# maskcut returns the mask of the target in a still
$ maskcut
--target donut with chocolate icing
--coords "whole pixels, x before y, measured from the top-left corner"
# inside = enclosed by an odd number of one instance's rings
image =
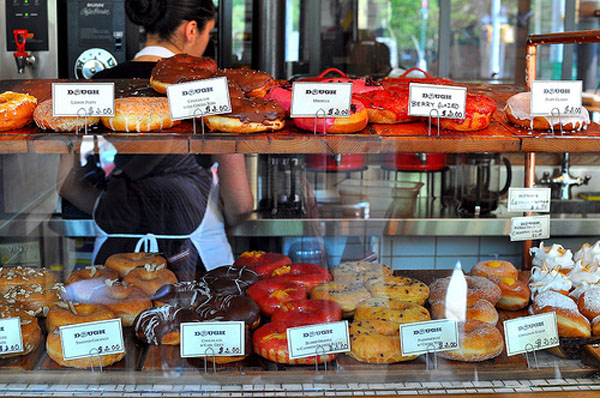
[[[238,69],[224,69],[217,71],[214,75],[214,77],[218,77],[225,76],[227,79],[230,86],[230,96],[239,96],[240,91],[245,97],[252,97],[263,98],[274,81],[273,77],[265,72],[244,68]]]
[[[249,268],[244,266],[232,265],[227,266],[222,266],[207,272],[202,278],[216,294],[235,295],[244,295],[248,287],[250,286],[259,280],[258,274]]]
[[[172,57],[163,59],[156,64],[152,71],[150,81],[150,85],[158,92],[162,94],[166,93],[168,85],[210,78],[217,70],[217,65],[215,61],[206,57],[197,57],[186,54],[178,54]]]
[[[285,118],[286,114],[284,109],[274,101],[267,101],[257,98],[247,98],[231,97],[231,104],[232,110],[230,113],[221,115],[210,115],[204,117],[204,122],[211,131],[218,131],[232,133],[251,133],[282,130],[285,126]]]
[[[171,305],[165,305],[163,306],[150,308],[143,311],[138,315],[133,323],[135,334],[140,340],[148,344],[157,345],[178,345],[180,342],[180,324],[183,322],[197,322],[202,320],[201,316],[196,313],[194,309]]]
[[[195,281],[184,281],[171,284],[167,284],[162,286],[157,290],[152,298],[157,306],[166,305],[189,307],[194,308],[209,300],[213,296],[210,288],[206,281]]]
[[[195,312],[200,316],[202,320],[209,321],[244,321],[249,328],[254,329],[260,324],[260,309],[257,303],[248,296],[234,295],[217,295],[211,297],[209,300],[196,307]]]
[[[260,278],[265,278],[270,276],[275,269],[281,266],[292,264],[291,260],[288,256],[278,253],[259,251],[248,251],[241,254],[239,258],[234,263],[234,265],[239,265],[248,267],[257,273]]]

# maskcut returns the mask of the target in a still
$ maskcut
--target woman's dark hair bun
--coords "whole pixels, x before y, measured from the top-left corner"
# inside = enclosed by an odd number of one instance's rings
[[[125,10],[128,17],[134,24],[146,27],[154,25],[158,20],[164,16],[169,0],[126,0],[125,5]]]

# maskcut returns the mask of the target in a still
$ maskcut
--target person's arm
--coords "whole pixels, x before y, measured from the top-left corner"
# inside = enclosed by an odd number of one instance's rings
[[[88,214],[92,215],[96,200],[101,192],[85,179],[85,174],[88,170],[80,166],[78,162],[78,155],[70,154],[72,155],[64,155],[61,157],[57,179],[57,190],[60,196],[66,199],[78,208]]]
[[[213,160],[219,163],[218,173],[219,177],[220,195],[223,211],[227,225],[232,226],[240,223],[252,212],[253,206],[253,198],[251,193],[246,170],[244,155],[240,154],[230,154],[226,155],[214,155]]]

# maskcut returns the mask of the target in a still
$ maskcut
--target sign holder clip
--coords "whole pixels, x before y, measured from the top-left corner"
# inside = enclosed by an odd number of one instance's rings
[[[437,351],[434,349],[436,348],[434,344],[430,343],[427,347],[427,352],[425,357],[426,363],[426,369],[429,370],[437,370],[438,368],[438,362]]]
[[[213,373],[216,373],[216,355],[214,349],[211,347],[207,347],[204,354],[204,373],[207,374],[208,372],[208,362],[207,357],[210,355],[212,358],[212,365]],[[210,352],[211,354],[208,353]]]
[[[539,363],[538,361],[536,352],[533,345],[528,343],[525,347],[527,351],[526,350],[525,355],[527,363],[529,369],[539,369]],[[530,361],[530,357],[529,355],[531,352],[533,359],[533,361]]]
[[[320,117],[322,111],[323,125],[323,134],[325,135],[327,134],[326,127],[326,113],[324,109],[320,108],[315,114],[315,118],[313,126],[313,131],[314,135],[317,135],[317,127],[318,121]]]
[[[431,131],[433,114],[435,113],[436,114],[437,122],[437,137],[440,137],[440,114],[438,110],[436,109],[431,109],[429,114],[428,121],[428,136],[430,137],[432,136]]]
[[[551,126],[552,136],[555,136],[554,124],[553,122],[555,117],[557,117],[559,122],[560,132],[561,137],[564,133],[563,129],[563,125],[561,119],[561,114],[559,109],[555,107],[551,111]]]
[[[201,121],[202,135],[204,139],[205,131],[204,114],[200,108],[196,108],[194,111],[192,120],[193,126],[193,135],[197,135],[196,118],[200,117]]]
[[[79,123],[80,117],[83,117],[84,121],[84,135],[88,135],[88,120],[87,122],[88,115],[86,109],[82,107],[78,109],[76,119],[76,129],[75,134],[78,135],[80,130]]]

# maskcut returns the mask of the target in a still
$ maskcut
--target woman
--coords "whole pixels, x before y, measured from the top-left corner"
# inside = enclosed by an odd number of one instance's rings
[[[159,236],[159,249],[169,259],[169,265],[181,280],[191,280],[200,272],[233,262],[233,255],[226,238],[224,224],[233,225],[244,219],[252,209],[253,200],[250,192],[243,155],[199,156],[197,160],[193,155],[119,155],[115,157],[115,170],[109,175],[102,191],[95,188],[85,178],[85,170],[76,164],[59,182],[59,193],[80,209],[94,216],[98,235],[96,242],[94,264],[102,264],[110,254],[133,251],[138,240],[132,237],[151,233]],[[125,4],[127,15],[135,23],[143,26],[147,33],[146,45],[133,60],[99,73],[95,78],[107,79],[124,78],[149,78],[153,67],[159,59],[181,53],[201,56],[206,48],[215,20],[215,9],[211,0],[127,0]],[[63,170],[67,172],[76,159],[62,161]],[[213,163],[218,164],[218,169],[211,167]]]

